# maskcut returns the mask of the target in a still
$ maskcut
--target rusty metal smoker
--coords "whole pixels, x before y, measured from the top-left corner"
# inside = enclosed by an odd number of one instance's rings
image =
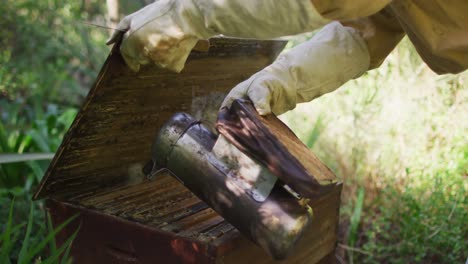
[[[151,175],[155,175],[158,171],[166,169],[196,195],[222,216],[242,233],[268,252],[274,259],[282,259],[286,257],[310,222],[312,215],[312,210],[306,203],[302,203],[281,184],[277,184],[277,177],[273,175],[263,166],[240,151],[222,136],[217,136],[197,120],[185,113],[177,113],[164,124],[157,137],[152,149],[153,166]]]

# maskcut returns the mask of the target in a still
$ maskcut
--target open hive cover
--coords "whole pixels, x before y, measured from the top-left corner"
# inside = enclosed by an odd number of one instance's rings
[[[260,41],[229,39],[212,39],[208,52],[192,52],[182,73],[176,74],[152,65],[144,67],[137,73],[132,72],[126,65],[115,47],[104,64],[81,109],[64,139],[35,195],[35,199],[49,197],[54,197],[69,201],[79,201],[81,197],[89,196],[97,192],[119,185],[135,184],[145,179],[140,170],[150,158],[151,145],[164,122],[177,112],[187,112],[209,124],[214,124],[218,108],[227,92],[236,85],[272,62],[285,45],[284,41]]]

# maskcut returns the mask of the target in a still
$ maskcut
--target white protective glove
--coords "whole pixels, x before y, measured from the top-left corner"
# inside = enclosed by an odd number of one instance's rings
[[[307,102],[326,93],[333,91],[350,79],[358,77],[369,69],[370,58],[366,43],[362,36],[353,28],[343,26],[338,22],[332,22],[326,26],[308,41],[299,45],[279,56],[275,62],[249,78],[232,89],[225,99],[221,107],[230,106],[235,99],[242,98],[250,98],[259,114],[264,115],[271,113],[278,115],[294,108],[297,103]]]
[[[315,9],[310,0],[207,0],[159,0],[124,18],[119,24],[116,30],[107,43],[111,44],[117,42],[124,33],[123,40],[120,48],[123,56],[128,65],[136,72],[141,65],[152,61],[162,67],[178,72],[182,70],[189,53],[199,39],[205,39],[221,34],[226,36],[246,38],[266,39],[295,34],[311,31],[328,23]]]

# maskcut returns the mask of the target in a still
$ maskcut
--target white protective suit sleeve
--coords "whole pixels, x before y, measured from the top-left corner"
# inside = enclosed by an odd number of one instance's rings
[[[310,0],[234,0],[159,0],[124,18],[119,24],[117,29],[108,41],[108,44],[114,43],[123,35],[122,43],[120,48],[123,56],[130,68],[137,71],[142,64],[146,64],[152,61],[160,66],[177,72],[181,71],[190,52],[198,40],[209,38],[216,35],[222,35],[234,37],[262,39],[268,39],[311,31],[326,24],[330,21],[323,18],[316,10]]]
[[[252,100],[257,111],[262,115],[273,113],[278,115],[294,108],[297,103],[308,102],[322,95],[333,91],[349,80],[358,77],[369,69],[370,58],[366,43],[362,36],[353,28],[344,26],[337,22],[333,22],[327,25],[309,40],[295,47],[289,51],[279,56],[275,62],[249,78],[232,89],[223,102],[222,107],[231,105],[232,101],[239,98],[248,98]]]

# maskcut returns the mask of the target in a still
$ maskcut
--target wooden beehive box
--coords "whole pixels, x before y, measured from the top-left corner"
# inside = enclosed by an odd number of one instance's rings
[[[142,172],[142,167],[150,158],[151,145],[161,125],[175,112],[187,112],[209,123],[214,123],[217,110],[225,94],[235,85],[272,62],[285,45],[283,41],[260,41],[229,39],[212,39],[209,52],[192,52],[182,74],[176,74],[151,66],[143,67],[137,74],[130,71],[117,51],[112,51],[105,63],[95,83],[50,166],[35,196],[36,200],[46,198],[46,206],[54,223],[59,223],[78,213],[79,217],[59,234],[58,242],[62,243],[80,226],[79,232],[72,246],[71,254],[75,263],[287,263],[332,263],[337,239],[337,230],[341,185],[337,183],[332,191],[309,202],[314,211],[314,218],[310,227],[300,242],[292,256],[281,262],[275,262],[260,248],[240,235],[236,229],[169,175],[163,175],[152,181],[146,180]]]

